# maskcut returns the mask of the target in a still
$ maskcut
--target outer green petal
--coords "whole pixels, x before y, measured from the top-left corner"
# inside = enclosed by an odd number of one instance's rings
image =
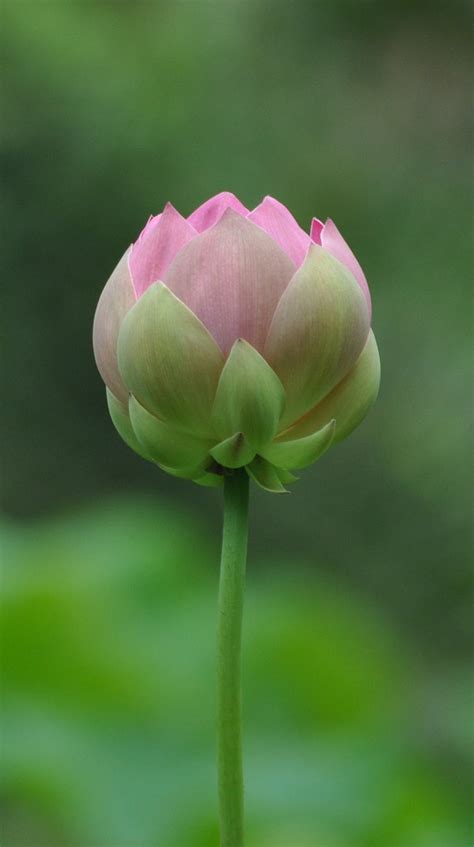
[[[121,325],[126,315],[136,303],[136,297],[128,265],[129,251],[128,249],[114,270],[106,284],[99,299],[94,317],[93,332],[93,346],[96,363],[103,380],[118,400],[126,405],[128,401],[128,392],[123,384],[119,371],[117,361],[117,339]]]
[[[378,393],[380,380],[380,360],[375,338],[371,330],[364,349],[355,365],[342,381],[313,409],[302,418],[278,440],[300,438],[318,430],[332,418],[336,418],[336,430],[333,443],[339,442],[349,435],[352,430],[359,425],[375,401]]]
[[[223,356],[216,343],[200,321],[162,282],[156,282],[148,289],[125,318],[119,335],[118,356],[120,372],[127,387],[143,406],[162,420],[198,435],[208,436],[212,406],[223,363]]]
[[[252,463],[246,466],[246,470],[249,476],[263,489],[273,493],[287,493],[280,480],[279,473],[275,467],[260,456],[256,456]]]
[[[298,469],[306,467],[316,461],[330,446],[336,430],[336,421],[333,420],[320,430],[308,436],[298,439],[273,442],[263,453],[264,457],[276,466],[288,469]]]
[[[193,479],[193,483],[194,482],[202,486],[209,487],[219,487],[223,485],[224,477],[225,476],[212,473],[206,473],[201,476]]]
[[[369,316],[366,302],[360,287],[346,267],[319,246],[312,245],[302,266],[295,274],[280,300],[271,324],[264,352],[265,357],[280,378],[287,395],[287,404],[281,426],[288,426],[319,402],[345,375],[355,363],[365,344],[369,330]]]
[[[181,467],[177,468],[168,466],[161,464],[160,468],[170,475],[182,479],[186,479],[193,482],[196,478],[200,478],[205,472],[205,465],[201,464],[197,466]]]
[[[224,439],[236,433],[243,433],[256,452],[271,441],[276,432],[285,402],[285,393],[280,381],[272,369],[259,353],[245,340],[239,339],[234,343],[221,375],[213,407],[212,419],[215,430]]]
[[[132,395],[129,402],[129,415],[131,424],[136,437],[147,453],[155,461],[161,465],[177,468],[197,467],[203,465],[209,456],[209,450],[212,445],[212,441],[201,440],[188,433],[182,432],[157,418],[142,407]]]
[[[237,432],[232,436],[212,448],[210,452],[214,459],[221,465],[228,468],[237,468],[242,467],[250,462],[255,457],[255,451],[241,432]]]
[[[202,469],[194,468],[179,469],[168,467],[161,465],[161,469],[167,473],[175,477],[191,481],[206,487],[218,487],[222,485],[224,478],[222,474],[218,474],[208,471]]]
[[[151,461],[151,457],[148,455],[143,445],[140,444],[136,437],[131,424],[128,412],[125,406],[115,397],[111,391],[107,387],[106,392],[108,409],[113,423],[119,434],[128,446],[142,457]]]

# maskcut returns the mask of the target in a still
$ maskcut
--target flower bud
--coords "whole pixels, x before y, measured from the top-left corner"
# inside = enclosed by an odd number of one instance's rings
[[[170,204],[149,222],[114,270],[99,299],[94,322],[93,341],[97,366],[107,387],[108,408],[116,428],[128,446],[169,473],[205,485],[220,485],[226,470],[243,467],[261,487],[277,493],[296,478],[292,473],[316,461],[330,446],[346,437],[362,420],[377,396],[381,366],[371,324],[370,293],[361,267],[332,221],[313,221],[310,236],[302,230],[285,206],[269,196],[251,213],[229,192],[210,199],[185,219]]]

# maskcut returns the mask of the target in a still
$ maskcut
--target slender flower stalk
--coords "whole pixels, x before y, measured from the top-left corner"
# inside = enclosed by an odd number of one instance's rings
[[[241,640],[248,530],[249,477],[242,468],[226,476],[224,483],[224,520],[219,591],[217,637],[217,725],[219,802],[221,831],[221,847],[243,847],[243,782],[242,749],[241,662]]]

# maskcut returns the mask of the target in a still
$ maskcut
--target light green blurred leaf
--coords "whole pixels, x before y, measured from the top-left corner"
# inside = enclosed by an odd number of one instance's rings
[[[6,847],[30,847],[33,836],[43,846],[97,847],[132,844],[206,847],[216,839],[214,739],[214,644],[217,579],[217,552],[192,520],[154,500],[118,501],[30,530],[6,526],[3,545],[7,555],[1,624],[5,648],[2,718],[5,733],[3,802],[7,809]],[[405,735],[404,694],[412,685],[401,647],[374,610],[306,571],[305,578],[285,576],[280,562],[255,577],[259,563],[251,561],[245,617],[244,662],[245,745],[249,847],[258,847],[289,831],[304,844],[365,847],[372,836],[377,843],[425,847],[423,831],[445,832],[456,847],[464,830],[462,804],[423,761],[423,755]]]

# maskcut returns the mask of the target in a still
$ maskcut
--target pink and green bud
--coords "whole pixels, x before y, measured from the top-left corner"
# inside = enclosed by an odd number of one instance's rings
[[[249,475],[266,490],[281,491],[297,477],[291,473],[316,461],[330,446],[346,437],[362,420],[377,396],[381,366],[371,324],[370,293],[361,267],[332,221],[313,221],[310,235],[304,232],[284,206],[269,196],[250,213],[233,194],[223,193],[209,200],[185,219],[168,203],[162,214],[150,219],[141,235],[122,258],[105,287],[96,310],[93,335],[96,363],[105,383],[110,414],[119,433],[130,447],[171,474],[206,485],[220,485],[226,468],[246,467]]]

